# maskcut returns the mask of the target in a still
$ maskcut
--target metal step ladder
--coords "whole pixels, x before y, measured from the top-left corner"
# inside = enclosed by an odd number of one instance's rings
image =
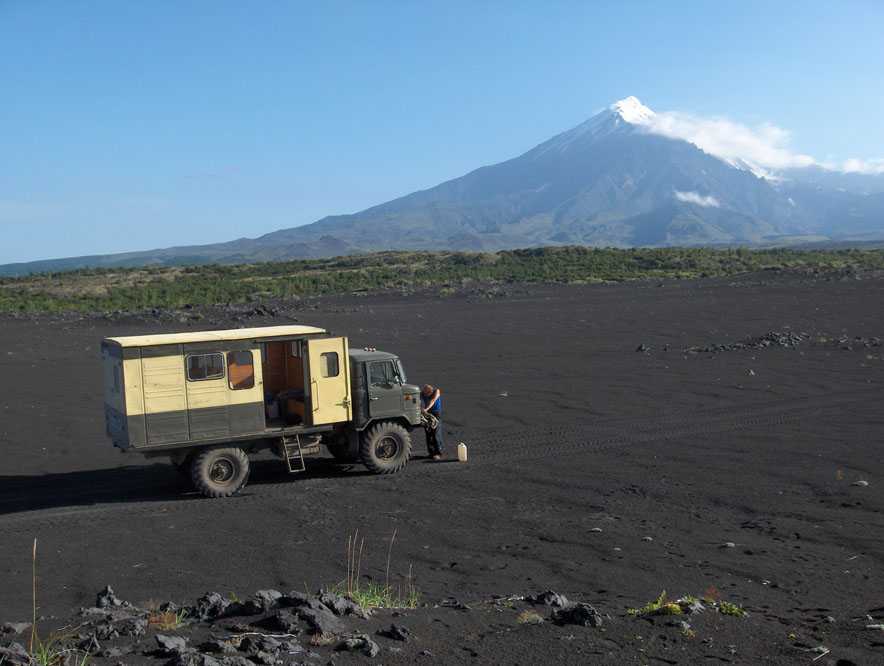
[[[306,467],[300,440],[300,436],[296,434],[293,438],[287,439],[285,435],[282,438],[282,452],[288,468],[289,473],[296,473],[305,471]]]

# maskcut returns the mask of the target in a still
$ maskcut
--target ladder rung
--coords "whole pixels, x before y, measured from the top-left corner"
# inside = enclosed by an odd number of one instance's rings
[[[288,469],[290,473],[303,472],[307,468],[304,460],[303,453],[300,443],[300,436],[295,434],[293,443],[289,443],[284,436],[282,439],[283,453]]]

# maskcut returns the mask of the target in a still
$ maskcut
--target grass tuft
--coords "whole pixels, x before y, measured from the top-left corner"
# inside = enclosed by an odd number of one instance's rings
[[[334,634],[328,633],[315,633],[311,635],[309,642],[312,647],[325,647],[334,644],[338,639]]]
[[[652,601],[640,608],[630,608],[626,610],[628,615],[637,617],[649,615],[680,615],[684,613],[678,602],[668,601],[665,589],[654,602]]]
[[[692,607],[701,600],[692,595],[686,595],[674,601],[669,601],[664,590],[657,599],[640,608],[627,608],[627,615],[635,617],[654,615],[680,615],[692,612]],[[702,598],[703,603],[714,608],[721,614],[736,617],[744,617],[749,614],[742,606],[728,601],[720,600],[720,592],[712,585],[707,589]]]
[[[720,601],[717,605],[717,609],[720,614],[737,617],[744,617],[749,614],[742,606],[726,601]]]
[[[35,538],[33,543],[32,554],[32,623],[28,651],[32,664],[36,666],[86,666],[90,659],[90,655],[82,651],[68,648],[67,644],[72,636],[52,633],[45,641],[39,635],[37,623],[37,539]],[[4,659],[0,659],[1,666]]]
[[[179,629],[185,624],[187,616],[187,611],[183,609],[176,611],[169,610],[167,611],[160,611],[152,612],[148,618],[148,625],[157,629],[164,631],[174,631]]]
[[[394,585],[391,581],[390,572],[393,545],[398,531],[393,531],[388,548],[385,570],[385,578],[383,583],[371,580],[363,580],[362,571],[363,558],[365,553],[365,537],[360,537],[357,529],[352,535],[348,536],[346,553],[347,559],[345,580],[331,587],[329,591],[349,598],[366,610],[385,608],[416,608],[420,601],[420,596],[415,587],[412,566],[403,580]]]

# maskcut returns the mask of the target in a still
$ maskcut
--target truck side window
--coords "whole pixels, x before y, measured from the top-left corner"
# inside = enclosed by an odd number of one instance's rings
[[[387,375],[385,371],[385,364],[378,362],[374,362],[369,365],[369,384],[373,386],[383,386],[388,384]]]
[[[223,355],[220,353],[191,355],[187,357],[187,379],[191,381],[198,381],[222,378],[224,375],[224,366]]]
[[[340,374],[339,363],[339,357],[337,352],[325,352],[320,355],[321,376],[325,378],[336,377]]]
[[[388,387],[399,382],[391,360],[371,363],[369,367],[369,381],[370,385],[377,386]]]
[[[255,384],[255,378],[253,358],[251,351],[233,351],[228,353],[227,357],[228,373],[228,380],[230,389],[235,390],[252,389]]]

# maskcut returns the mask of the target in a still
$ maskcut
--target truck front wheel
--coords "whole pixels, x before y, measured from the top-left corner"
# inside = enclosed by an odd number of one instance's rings
[[[213,498],[228,497],[237,493],[247,484],[250,468],[248,456],[241,448],[235,447],[206,449],[192,457],[191,468],[191,478],[196,490],[207,497]]]
[[[412,444],[410,433],[400,424],[393,422],[381,422],[372,426],[362,435],[360,449],[360,453],[363,464],[372,472],[376,474],[391,474],[400,471],[407,463],[410,457]]]

